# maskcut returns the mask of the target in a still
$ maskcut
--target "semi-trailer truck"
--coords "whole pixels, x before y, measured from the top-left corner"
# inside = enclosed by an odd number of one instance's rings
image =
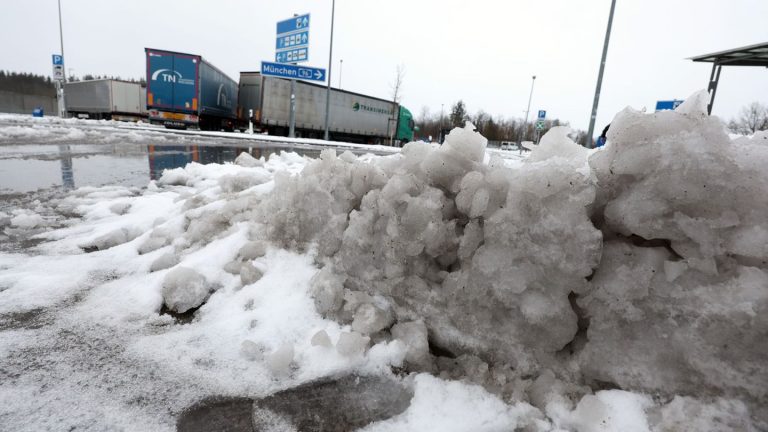
[[[138,83],[109,79],[100,79],[65,83],[65,99],[66,111],[74,117],[96,119],[110,119],[128,121],[136,121],[147,117],[145,88]]]
[[[198,55],[146,48],[147,94],[147,106],[150,122],[164,125],[169,128],[183,128],[194,127],[203,130],[233,130],[237,119],[236,112],[237,107],[238,83]]]
[[[404,107],[391,101],[333,88],[330,93],[329,133],[331,140],[366,143],[388,143],[390,139],[401,144],[413,140],[414,125],[411,113]],[[288,136],[290,109],[290,81],[280,78],[264,76],[259,72],[240,72],[238,103],[238,128],[246,129],[250,121],[256,130],[274,135]],[[297,137],[324,138],[325,122],[326,87],[298,80],[295,86],[295,132]]]

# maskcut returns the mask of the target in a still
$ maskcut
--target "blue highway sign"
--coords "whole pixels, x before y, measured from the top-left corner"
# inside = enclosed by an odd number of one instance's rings
[[[278,35],[276,42],[276,49],[279,50],[287,49],[291,49],[299,47],[308,46],[309,42],[309,31],[307,30],[291,34],[283,35]]]
[[[268,76],[272,76],[291,79],[297,79],[315,81],[325,81],[326,71],[325,69],[269,62],[262,61],[261,68],[262,75]]]
[[[308,60],[308,48],[299,48],[301,49],[296,49],[277,52],[274,60],[278,63],[290,63],[303,62]]]
[[[63,56],[55,54],[53,54],[52,57],[52,64],[55,65],[63,65]]]
[[[542,120],[546,118],[546,110],[539,110],[538,113],[538,120]]]
[[[277,34],[280,35],[280,34],[293,32],[299,30],[304,30],[309,28],[310,18],[309,13],[304,15],[298,16],[281,21],[277,23]]]
[[[682,105],[683,100],[671,100],[667,101],[657,101],[655,109],[655,111],[669,110],[673,110],[677,108],[681,103]]]

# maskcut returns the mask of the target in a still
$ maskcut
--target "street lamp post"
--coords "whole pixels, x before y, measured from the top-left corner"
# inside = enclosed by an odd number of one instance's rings
[[[340,59],[339,79],[339,85],[338,83],[339,89],[340,91],[342,87],[342,79],[343,63],[343,59]]]
[[[587,135],[588,142],[586,147],[591,148],[596,118],[596,114],[599,101],[600,94],[609,43],[616,1],[617,0],[612,0],[604,43],[601,60],[596,87]]]
[[[332,0],[332,13],[331,28],[330,37],[329,58],[328,65],[327,88],[326,97],[325,120],[325,127],[324,138],[327,142],[329,139],[329,118],[330,96],[331,76],[332,60],[333,38],[334,27],[335,5],[335,0]]]
[[[442,144],[443,140],[443,124],[444,108],[444,104],[441,104],[441,110],[439,126],[438,141],[439,144]]]
[[[66,107],[64,99],[64,83],[66,83],[66,69],[65,65],[62,65],[62,74],[63,82],[59,82],[57,79],[57,86],[59,117],[66,117]],[[58,0],[58,13],[60,32],[60,46],[62,59],[67,59],[64,55],[63,32],[61,9],[61,0]]]
[[[534,74],[532,77],[532,83],[530,92],[529,97],[528,105],[526,111],[525,122],[524,120],[523,126],[519,135],[518,145],[519,147],[519,153],[522,154],[522,143],[524,136],[524,134],[527,128],[527,123],[530,110],[531,100],[532,102],[532,96],[536,77]]]

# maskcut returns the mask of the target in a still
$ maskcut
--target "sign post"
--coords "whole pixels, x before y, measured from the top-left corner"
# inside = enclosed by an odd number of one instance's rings
[[[536,144],[540,143],[539,142],[541,131],[545,129],[546,110],[539,110],[538,112],[537,121],[535,126],[536,132]]]
[[[64,60],[62,55],[54,54],[52,56],[52,79],[56,82],[57,98],[57,102],[59,114],[59,117],[65,117],[64,90],[63,86],[64,76]]]
[[[305,13],[304,15],[297,15],[291,18],[278,22],[276,27],[276,51],[275,62],[280,63],[288,63],[294,65],[299,62],[303,62],[308,60],[309,33],[310,15]],[[289,113],[289,137],[295,137],[295,78],[291,78],[290,112]],[[262,74],[264,69],[262,65]]]

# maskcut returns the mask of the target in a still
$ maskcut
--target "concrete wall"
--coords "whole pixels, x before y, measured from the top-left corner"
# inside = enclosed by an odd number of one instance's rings
[[[39,105],[44,109],[45,115],[49,115],[53,116],[57,115],[57,103],[55,97],[32,95],[6,91],[0,91],[0,112],[7,113],[13,113],[32,114],[32,110]]]

